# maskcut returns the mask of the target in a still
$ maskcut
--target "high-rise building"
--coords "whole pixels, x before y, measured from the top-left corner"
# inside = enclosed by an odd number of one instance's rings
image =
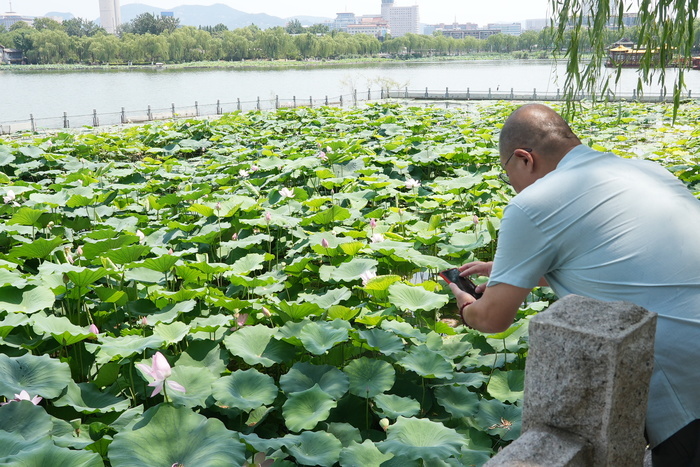
[[[487,25],[487,29],[494,30],[500,30],[504,34],[515,36],[519,36],[522,32],[522,27],[521,23],[490,23]]]
[[[390,10],[394,5],[394,0],[382,0],[381,11],[381,16],[388,22],[390,19]]]
[[[100,16],[101,26],[110,34],[116,34],[121,23],[120,0],[99,0],[100,10]]]
[[[392,37],[400,37],[408,33],[419,34],[419,13],[418,6],[402,7],[398,7],[392,6],[389,10],[389,22],[390,32]]]

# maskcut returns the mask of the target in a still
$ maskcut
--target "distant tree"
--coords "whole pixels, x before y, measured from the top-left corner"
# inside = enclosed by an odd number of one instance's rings
[[[213,33],[211,34],[217,34],[229,30],[227,26],[226,25],[222,23],[219,23],[213,27],[211,32]]]
[[[327,34],[330,32],[330,28],[327,25],[319,23],[306,28],[306,31],[312,34]]]
[[[251,42],[243,36],[231,31],[224,31],[219,35],[222,41],[221,48],[221,58],[232,61],[239,61],[243,59],[248,58],[251,46]]]
[[[301,23],[298,19],[294,19],[287,23],[285,27],[285,31],[289,34],[301,34],[304,32],[304,28]]]
[[[304,34],[299,34],[294,37],[294,42],[299,52],[304,59],[317,56],[319,42],[318,37],[309,33]]]
[[[173,17],[163,17],[148,13],[143,13],[121,27],[123,33],[142,35],[146,34],[159,35],[165,32],[174,32],[179,26],[180,19]]]
[[[22,29],[31,29],[31,26],[27,23],[23,21],[18,21],[10,26],[9,31],[14,31]]]
[[[45,30],[61,30],[63,26],[59,22],[50,18],[44,17],[39,17],[34,19],[33,26],[38,31]]]
[[[71,50],[71,41],[69,36],[62,30],[54,30],[47,29],[39,31],[34,37],[32,50],[27,53],[27,57],[33,62],[46,64],[55,63],[65,63],[70,62],[72,57]]]
[[[146,34],[140,35],[137,41],[138,46],[141,52],[146,59],[153,63],[158,62],[163,62],[167,61],[169,56],[167,39],[163,36],[150,34]]]
[[[61,23],[64,31],[70,36],[81,37],[91,37],[99,33],[106,33],[105,29],[99,26],[95,22],[82,18],[72,18]]]
[[[101,34],[93,37],[89,39],[89,44],[88,51],[93,60],[103,63],[109,63],[116,59],[118,56],[121,44],[119,39],[116,36],[107,34]]]

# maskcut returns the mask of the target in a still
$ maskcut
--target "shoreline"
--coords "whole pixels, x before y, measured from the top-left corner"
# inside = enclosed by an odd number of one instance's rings
[[[374,57],[332,60],[257,60],[235,61],[209,61],[178,63],[148,64],[131,65],[125,64],[111,64],[101,65],[79,64],[13,65],[0,65],[0,71],[19,72],[62,71],[92,71],[96,72],[129,71],[176,71],[199,70],[234,69],[246,70],[255,69],[299,68],[315,68],[386,64],[429,63],[443,62],[504,61],[508,60],[528,62],[535,61],[553,61],[557,59],[551,56],[547,58],[516,58],[509,54],[481,54],[450,56],[439,56],[407,59]]]

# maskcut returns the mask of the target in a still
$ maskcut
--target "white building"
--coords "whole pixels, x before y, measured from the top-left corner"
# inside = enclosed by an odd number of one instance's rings
[[[99,0],[100,10],[100,16],[101,26],[110,34],[116,34],[121,23],[120,0]]]
[[[550,26],[550,21],[545,18],[540,18],[536,19],[527,19],[525,22],[525,30],[541,31],[546,27]]]
[[[413,6],[407,7],[393,7],[389,8],[389,27],[392,37],[400,37],[409,33],[416,34],[420,34],[419,25],[419,13],[418,6]]]
[[[521,35],[522,31],[522,24],[518,22],[519,23],[490,23],[487,25],[487,29],[492,30],[500,30],[504,34],[515,36]]]

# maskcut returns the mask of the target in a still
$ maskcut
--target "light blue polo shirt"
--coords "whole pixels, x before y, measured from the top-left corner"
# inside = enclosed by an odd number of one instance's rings
[[[575,294],[606,301],[629,301],[658,314],[654,369],[651,381],[647,418],[647,432],[651,445],[655,446],[695,419],[700,419],[700,203],[681,182],[666,170],[653,162],[620,158],[610,153],[602,153],[581,145],[571,150],[560,162],[555,170],[528,187],[512,199],[504,212],[489,286],[504,283],[524,288],[535,287],[543,275],[559,297]]]

